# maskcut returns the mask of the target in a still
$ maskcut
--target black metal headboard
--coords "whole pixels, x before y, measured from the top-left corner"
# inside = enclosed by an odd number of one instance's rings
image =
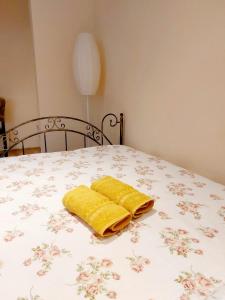
[[[25,149],[24,142],[32,137],[37,136],[43,136],[44,144],[44,152],[48,152],[48,144],[47,139],[48,133],[53,132],[64,132],[64,140],[65,150],[68,151],[68,133],[75,133],[79,135],[83,136],[83,146],[86,147],[88,139],[93,141],[96,145],[112,144],[111,140],[106,136],[104,132],[105,124],[108,119],[109,123],[109,127],[114,127],[119,124],[119,144],[123,145],[123,113],[120,114],[119,119],[114,113],[109,113],[104,116],[101,122],[101,129],[90,123],[82,119],[64,116],[53,116],[36,118],[22,123],[8,130],[3,134],[0,135],[0,157],[8,156],[9,151],[17,146],[21,146],[22,154],[25,154]]]

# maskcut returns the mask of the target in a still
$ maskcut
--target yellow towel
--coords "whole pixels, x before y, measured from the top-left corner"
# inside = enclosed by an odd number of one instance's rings
[[[151,197],[141,193],[132,187],[110,176],[105,176],[92,183],[91,188],[112,200],[117,204],[122,206],[132,213],[133,218],[137,218],[151,209],[154,205],[154,201]]]
[[[122,229],[127,226],[131,219],[131,214],[124,208],[118,205],[111,201],[106,197],[94,191],[83,185],[82,185],[66,193],[63,199],[63,203],[69,212],[73,213],[82,219],[94,229],[99,235],[103,237],[112,235],[116,233]]]

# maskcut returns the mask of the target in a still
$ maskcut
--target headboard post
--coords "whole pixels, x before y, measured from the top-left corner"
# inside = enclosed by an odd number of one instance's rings
[[[123,113],[120,113],[120,117],[117,117],[115,114],[111,113],[107,113],[103,118],[101,122],[101,130],[103,135],[104,131],[104,122],[106,118],[109,118],[109,121],[110,127],[115,127],[118,123],[120,127],[119,126],[120,131],[119,135],[119,144],[122,145],[123,145]],[[104,143],[104,139],[102,135],[101,142],[101,145],[105,144]]]
[[[5,135],[4,135],[6,130],[5,129],[5,100],[6,99],[0,98],[0,133],[2,136],[3,149],[6,150],[7,148],[7,139]],[[8,156],[7,152],[5,156]]]
[[[120,145],[123,145],[123,113],[120,113]]]

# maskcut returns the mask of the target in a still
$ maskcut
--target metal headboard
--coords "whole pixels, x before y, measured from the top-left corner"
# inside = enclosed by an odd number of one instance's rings
[[[64,143],[65,147],[64,150],[68,151],[68,133],[74,133],[83,136],[83,146],[87,148],[87,140],[92,140],[96,145],[112,144],[111,140],[105,135],[104,130],[105,124],[108,119],[109,123],[109,127],[114,127],[119,124],[119,144],[123,145],[123,114],[121,113],[119,119],[114,113],[109,113],[104,116],[101,122],[101,129],[90,123],[82,119],[64,116],[52,116],[36,118],[22,123],[8,130],[3,134],[0,135],[0,157],[8,156],[9,151],[19,145],[21,146],[22,154],[25,154],[25,149],[24,142],[35,136],[43,136],[44,142],[44,152],[48,152],[47,133],[54,132],[64,132]]]
[[[4,119],[5,111],[5,99],[1,98],[0,99],[0,135],[5,133],[5,117]],[[7,148],[6,140],[3,140],[4,149],[5,148]]]

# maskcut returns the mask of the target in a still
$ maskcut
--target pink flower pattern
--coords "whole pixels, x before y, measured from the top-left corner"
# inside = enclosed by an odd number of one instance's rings
[[[182,170],[179,170],[180,175],[183,176],[189,176],[191,178],[195,178],[195,174],[194,173],[190,171],[185,169],[180,169]]]
[[[15,163],[11,164],[7,164],[9,165],[2,170],[9,172],[14,172],[20,170],[18,169],[23,169],[24,167],[23,165]]]
[[[210,198],[213,200],[224,200],[222,197],[216,194],[210,194]]]
[[[162,161],[160,158],[152,156],[149,156],[148,159],[150,162],[153,162],[157,164],[161,163]]]
[[[131,234],[131,236],[130,241],[135,244],[139,242],[141,235],[141,230],[149,226],[144,223],[139,221],[132,220],[134,221],[131,221],[130,223],[125,230]],[[121,233],[122,235],[122,232]]]
[[[58,257],[62,257],[64,255],[70,255],[69,251],[65,249],[60,249],[57,245],[53,244],[49,244],[43,243],[41,245],[36,247],[32,249],[33,255],[25,260],[23,263],[24,266],[30,266],[33,262],[37,261],[41,264],[41,268],[35,273],[39,276],[43,276],[47,274],[46,273],[50,271],[53,263],[54,259]]]
[[[15,192],[20,190],[24,187],[30,185],[32,185],[32,182],[28,180],[21,180],[17,181],[14,181],[9,185],[6,187],[10,190]]]
[[[204,188],[206,185],[206,183],[200,182],[193,182],[194,185],[199,188]]]
[[[40,198],[44,196],[50,197],[56,192],[57,192],[55,185],[51,184],[45,184],[39,187],[35,188],[32,194],[35,197]]]
[[[203,227],[198,228],[205,236],[209,238],[213,238],[218,234],[218,230],[210,227],[205,227],[201,226]]]
[[[77,265],[78,276],[76,277],[77,293],[79,295],[83,294],[85,298],[91,300],[95,300],[98,295],[104,295],[111,299],[117,299],[117,293],[112,290],[108,290],[107,285],[107,281],[112,280],[116,281],[120,280],[120,274],[116,273],[111,270],[113,263],[110,259],[104,258],[100,260],[96,258],[91,256],[92,257],[88,257],[86,261],[81,263]]]
[[[184,215],[188,213],[192,214],[194,217],[194,218],[198,220],[201,219],[201,215],[198,210],[199,208],[204,207],[204,205],[199,203],[195,203],[188,201],[181,201],[176,205],[181,209],[180,214],[183,215]]]
[[[144,166],[146,165],[142,166],[144,165],[140,165],[136,167],[135,170],[138,175],[142,175],[143,176],[147,175],[151,175],[155,172],[148,167],[150,166]]]
[[[187,230],[181,229],[173,229],[169,227],[166,227],[161,233],[161,238],[164,240],[164,244],[168,247],[171,254],[175,254],[183,256],[183,257],[187,257],[189,253],[194,253],[200,255],[204,254],[202,253],[204,252],[200,249],[196,249],[192,248],[192,244],[195,243],[199,243],[199,240],[194,238],[190,237]]]
[[[43,173],[44,175],[44,169],[40,168],[35,168],[31,170],[28,170],[23,174],[28,177],[33,176],[40,177]]]
[[[154,180],[147,178],[140,178],[138,179],[137,180],[137,187],[140,188],[145,187],[149,192],[152,188],[152,184],[155,182],[157,181],[155,180]]]
[[[88,162],[83,160],[79,160],[81,161],[77,161],[73,163],[73,167],[76,169],[81,170],[79,169],[84,169],[88,168]]]
[[[31,287],[29,294],[29,296],[27,297],[17,297],[17,299],[15,300],[43,300],[45,299],[41,298],[41,296],[37,294],[34,294],[32,290],[34,289],[32,288]]]
[[[10,242],[12,241],[17,237],[21,237],[25,234],[22,231],[18,230],[14,229],[16,230],[12,230],[6,231],[4,238],[5,243],[6,242]]]
[[[19,206],[19,210],[17,211],[15,211],[11,214],[14,215],[20,215],[21,217],[21,219],[25,219],[31,216],[36,213],[42,211],[40,210],[45,210],[45,207],[42,207],[37,204],[30,204],[29,203]]]
[[[163,220],[167,220],[171,219],[168,215],[168,214],[162,211],[159,211],[158,213],[159,217]]]
[[[218,213],[219,216],[223,218],[224,222],[225,220],[225,206],[224,206],[220,207],[220,208],[217,213]]]
[[[122,231],[117,233],[117,236],[124,235],[125,235],[125,232],[130,234],[130,242],[136,244],[140,241],[141,235],[141,231],[146,228],[149,227],[148,225],[142,222],[136,220],[132,220],[126,228]],[[99,244],[103,243],[105,239],[98,236],[94,234],[91,234],[90,241],[91,244]]]
[[[89,300],[139,298],[135,295],[141,295],[141,300],[174,299],[184,300],[218,298],[217,294],[223,292],[223,283],[215,278],[223,280],[224,276],[222,249],[224,245],[225,203],[225,187],[159,159],[125,146],[112,146],[94,147],[65,152],[21,156],[17,158],[0,159],[0,257],[0,282],[14,282],[13,289],[8,289],[7,285],[0,283],[0,295],[7,295],[9,299],[30,300],[64,299],[65,295],[70,300],[75,297]],[[85,225],[63,208],[62,199],[65,192],[81,184],[90,185],[93,180],[104,175],[111,175],[131,184],[144,193],[152,195],[156,201],[152,212],[132,221],[122,232],[109,238],[99,238],[84,229]],[[38,292],[21,292],[25,280],[28,287],[38,287]],[[165,291],[155,289],[155,283],[159,282],[164,277]],[[159,268],[159,260],[166,260],[172,268]],[[182,272],[184,265],[189,266],[200,273]],[[54,282],[54,289],[45,289],[49,282]]]
[[[200,299],[204,300],[208,299],[208,297],[213,295],[215,290],[222,282],[221,280],[218,280],[212,277],[207,277],[204,275],[200,273],[195,273],[194,271],[188,272],[183,271],[185,272],[181,272],[181,275],[176,279],[174,280],[178,283],[181,284],[184,290],[184,293],[180,296],[179,300],[191,300],[193,296],[197,296],[199,300]]]
[[[150,265],[150,260],[147,258],[146,257],[133,255],[134,256],[127,257],[127,258],[129,262],[129,264],[132,270],[133,271],[137,273],[143,272],[144,271],[144,267],[148,265]]]
[[[73,216],[64,209],[63,209],[58,212],[50,216],[47,225],[47,229],[52,232],[56,234],[60,232],[61,231],[65,231],[69,233],[72,233],[74,230],[74,224],[77,224],[78,222],[75,216]]]
[[[9,196],[4,196],[0,197],[0,204],[6,203],[14,200],[13,199],[13,198]]]
[[[192,196],[194,195],[191,188],[187,187],[184,183],[179,183],[171,182],[167,187],[170,192],[175,195],[182,197],[186,195]]]
[[[98,236],[94,233],[93,232],[90,236],[90,240],[89,243],[93,245],[98,244],[100,244],[105,240],[99,236]]]
[[[74,171],[69,172],[66,176],[68,178],[70,178],[74,180],[78,179],[79,177],[80,176],[84,174],[85,174],[85,173],[78,171],[72,170]]]

